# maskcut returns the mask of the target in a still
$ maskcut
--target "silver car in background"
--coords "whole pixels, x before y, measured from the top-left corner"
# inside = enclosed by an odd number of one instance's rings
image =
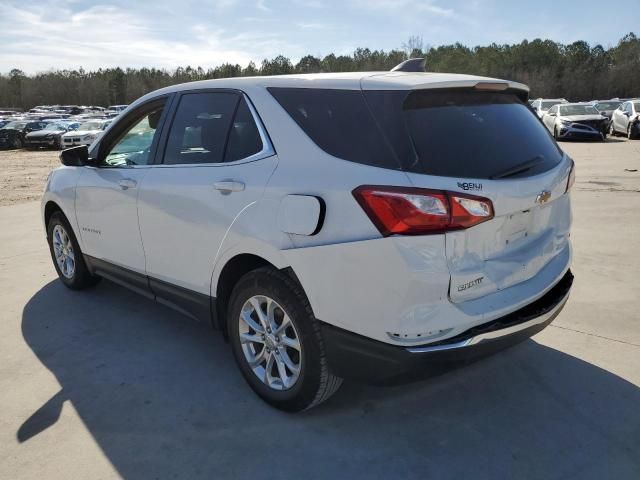
[[[612,99],[608,100],[598,100],[590,102],[598,111],[601,115],[606,116],[610,124],[612,118],[613,112],[622,105],[622,101],[618,99]]]
[[[619,108],[613,112],[609,131],[612,135],[621,134],[625,134],[628,139],[640,138],[640,99],[634,99],[636,100],[627,101],[621,104]]]
[[[542,118],[546,114],[549,109],[555,105],[566,103],[568,103],[567,99],[562,98],[554,99],[548,99],[538,98],[532,102],[531,106],[533,110],[537,113],[538,117]]]
[[[63,134],[61,138],[63,148],[69,148],[74,146],[89,145],[93,143],[106,129],[112,121],[111,119],[106,120],[100,119],[92,119],[83,123],[74,131]]]
[[[542,122],[553,135],[556,140],[565,139],[604,140],[607,134],[609,126],[609,122],[608,118],[600,114],[596,108],[592,105],[587,103],[568,103],[552,106],[542,118]]]

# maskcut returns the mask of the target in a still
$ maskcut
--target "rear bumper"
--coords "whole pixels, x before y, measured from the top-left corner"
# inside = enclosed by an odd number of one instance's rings
[[[573,274],[568,270],[563,278],[541,298],[512,313],[487,323],[477,326],[446,340],[419,346],[403,347],[388,344],[367,338],[327,324],[322,324],[322,332],[330,369],[340,377],[375,383],[386,383],[408,381],[423,377],[437,374],[468,362],[491,354],[523,341],[539,332],[552,322],[566,304],[573,281]]]

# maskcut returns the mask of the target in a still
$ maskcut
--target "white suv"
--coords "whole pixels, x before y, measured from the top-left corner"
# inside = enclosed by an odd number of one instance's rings
[[[527,338],[546,327],[564,306],[571,286],[570,191],[573,181],[573,162],[559,148],[527,104],[528,88],[522,84],[473,76],[396,72],[303,75],[212,80],[173,86],[146,95],[130,106],[90,148],[78,147],[62,152],[63,167],[51,173],[41,207],[54,265],[63,283],[77,290],[94,284],[102,277],[127,286],[199,320],[210,322],[228,338],[243,376],[259,396],[278,408],[294,412],[319,404],[337,390],[343,378],[387,382],[439,371],[443,366],[481,356]]]

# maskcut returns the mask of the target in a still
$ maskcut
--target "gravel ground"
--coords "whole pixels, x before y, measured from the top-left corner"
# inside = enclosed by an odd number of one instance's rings
[[[6,206],[40,199],[49,172],[60,165],[57,151],[43,150],[9,150],[0,152],[0,206]]]

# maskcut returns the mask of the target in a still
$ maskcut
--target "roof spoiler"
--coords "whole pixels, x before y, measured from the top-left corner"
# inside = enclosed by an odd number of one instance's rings
[[[405,61],[394,67],[391,71],[394,72],[426,72],[426,58],[412,58]]]

